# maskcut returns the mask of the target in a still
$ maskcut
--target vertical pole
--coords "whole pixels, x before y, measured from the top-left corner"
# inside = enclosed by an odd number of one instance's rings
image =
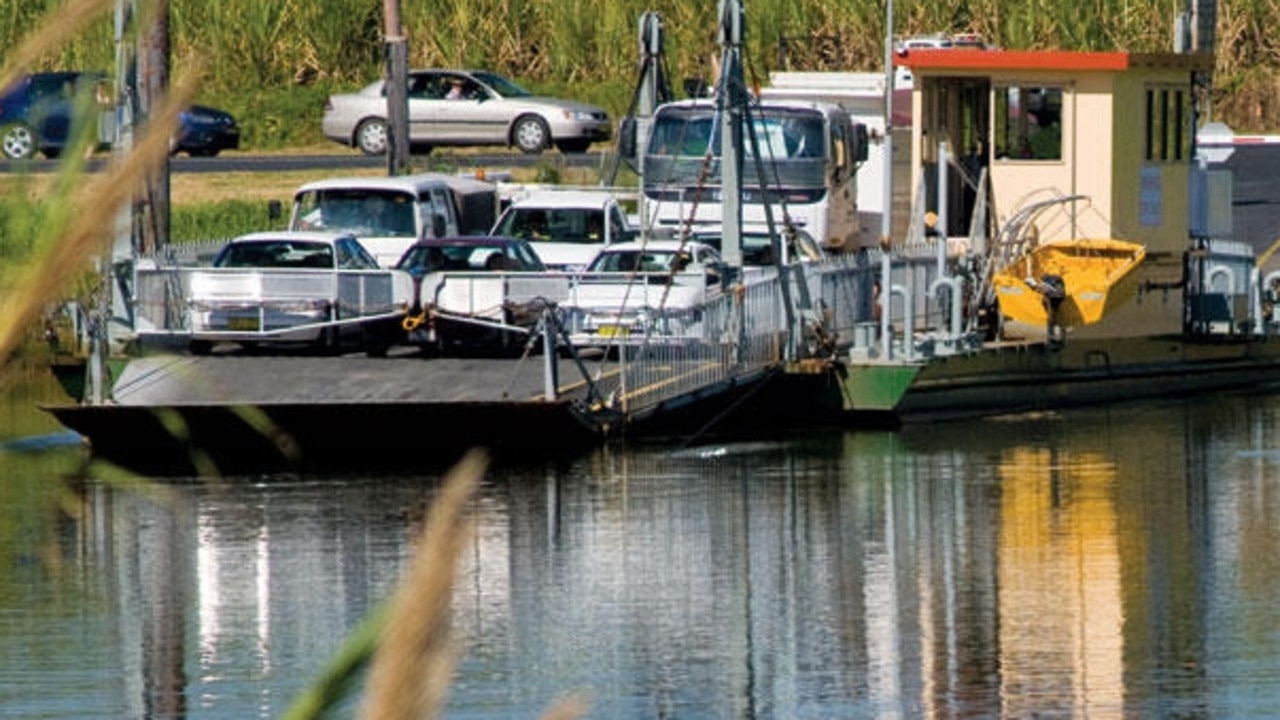
[[[151,7],[150,23],[140,31],[138,58],[138,102],[143,123],[148,121],[167,91],[169,83],[169,11],[168,0],[155,0]],[[169,244],[169,203],[170,199],[169,160],[167,155],[147,179],[146,196],[142,202],[141,226],[138,233],[138,251],[155,252]]]
[[[386,87],[388,146],[387,151],[388,173],[391,177],[410,173],[410,149],[408,137],[408,108],[407,103],[408,63],[407,39],[403,34],[400,15],[399,0],[384,0],[384,11],[386,66],[384,73]]]
[[[937,277],[942,279],[946,274],[946,260],[949,220],[947,214],[948,196],[948,169],[950,158],[949,143],[945,140],[940,140],[938,144],[936,200],[937,204],[935,233],[937,269]]]
[[[893,114],[895,91],[895,73],[893,63],[893,0],[886,0],[886,7],[884,35],[884,57],[885,79],[883,156],[883,208],[881,226],[880,249],[882,254],[880,273],[880,339],[882,346],[881,356],[886,360],[892,359],[892,344],[890,316],[892,288],[891,275],[891,264],[889,255],[892,242],[892,218],[894,206],[893,183]]]
[[[555,337],[556,327],[556,321],[553,315],[554,308],[549,307],[543,310],[543,316],[541,324],[542,330],[544,365],[544,399],[548,402],[554,402],[558,397],[559,377],[558,356]]]
[[[742,266],[741,232],[742,218],[741,192],[743,117],[742,109],[745,91],[740,54],[743,37],[741,6],[737,0],[720,0],[719,16],[720,20],[719,39],[722,49],[721,72],[718,81],[716,102],[719,115],[721,146],[721,183],[722,233],[721,254],[726,263],[737,272]]]
[[[895,91],[895,72],[893,62],[893,0],[886,0],[885,32],[884,41],[885,93],[884,104],[883,175],[883,209],[881,227],[881,247],[887,250],[892,238],[893,190],[893,118]],[[888,278],[882,278],[882,287],[886,289],[887,296]]]

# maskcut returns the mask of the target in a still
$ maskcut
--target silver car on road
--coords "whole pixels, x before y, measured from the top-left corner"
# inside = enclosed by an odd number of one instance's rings
[[[565,153],[585,152],[591,143],[610,140],[613,131],[607,112],[599,107],[568,100],[535,95],[506,78],[486,71],[462,70],[412,70],[408,76],[408,130],[410,142],[416,152],[428,152],[435,146],[506,145],[534,155],[554,145]],[[384,155],[388,147],[387,105],[383,80],[379,80],[354,93],[331,95],[325,104],[322,131],[327,138],[358,149],[369,155]]]

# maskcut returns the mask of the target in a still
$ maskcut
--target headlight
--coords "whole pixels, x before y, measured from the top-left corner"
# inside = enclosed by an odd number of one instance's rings
[[[583,122],[588,122],[594,120],[593,114],[589,112],[580,111],[564,110],[564,117],[568,120]]]

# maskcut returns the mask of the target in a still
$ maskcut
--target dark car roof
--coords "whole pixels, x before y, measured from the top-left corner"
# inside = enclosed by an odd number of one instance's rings
[[[487,246],[517,244],[528,244],[524,239],[506,236],[479,236],[469,235],[467,236],[459,236],[436,238],[424,238],[415,242],[414,247],[445,246]]]

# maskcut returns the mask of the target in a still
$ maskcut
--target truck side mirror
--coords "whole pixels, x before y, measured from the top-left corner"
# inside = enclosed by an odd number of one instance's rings
[[[637,151],[636,144],[636,123],[634,117],[626,117],[621,121],[618,132],[619,138],[619,156],[630,161],[635,161]]]
[[[855,160],[858,162],[865,162],[868,158],[870,141],[866,125],[861,123],[854,124],[854,138],[855,146],[853,150]]]

